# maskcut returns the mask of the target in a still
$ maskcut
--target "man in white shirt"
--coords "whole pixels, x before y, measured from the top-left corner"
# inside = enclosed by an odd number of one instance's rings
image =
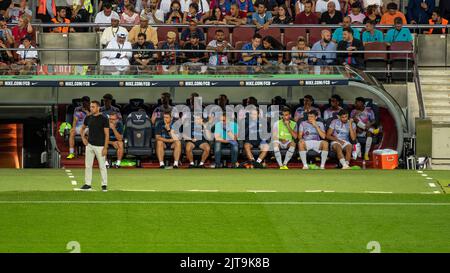
[[[113,14],[117,15],[118,18],[119,16],[116,12],[112,10],[112,7],[110,3],[108,2],[103,5],[103,10],[96,15],[95,18],[95,24],[110,24],[111,22],[111,17]],[[106,28],[104,27],[99,27],[100,30],[104,30]]]
[[[128,31],[123,27],[119,26],[120,18],[120,17],[117,13],[113,13],[112,15],[111,13],[111,26],[104,29],[100,41],[102,45],[102,46],[106,46],[111,41],[115,39],[117,34],[120,33],[125,33],[127,37],[128,35]]]
[[[169,0],[161,0],[159,4],[159,9],[163,11],[164,14],[168,13],[170,10],[171,2],[173,1]]]
[[[156,8],[158,7],[158,0],[150,0],[150,4],[144,10],[143,8],[140,15],[141,17],[143,16],[147,17],[150,25],[155,24],[160,24],[164,23],[164,12],[160,9]]]
[[[339,11],[341,10],[340,3],[338,0],[317,0],[316,5],[315,13],[316,12],[318,12],[323,13],[327,11],[327,6],[329,2],[334,2],[335,4],[335,8],[338,12]]]
[[[29,65],[36,64],[38,59],[38,52],[32,49],[36,49],[31,44],[31,39],[29,36],[25,36],[22,40],[22,44],[19,46],[19,50],[17,52],[18,57],[19,55],[19,60],[16,64],[25,65]]]
[[[130,42],[126,41],[127,34],[124,32],[119,32],[116,39],[111,40],[106,48],[107,49],[115,49],[118,51],[106,51],[102,53],[102,58],[100,61],[100,66],[108,66],[111,68],[107,70],[112,72],[115,68],[118,71],[124,71],[128,69],[130,64],[129,61],[132,56],[132,51],[131,53],[132,46]]]

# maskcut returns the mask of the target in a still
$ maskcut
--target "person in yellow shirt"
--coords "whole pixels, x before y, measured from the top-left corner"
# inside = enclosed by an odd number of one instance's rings
[[[404,25],[408,24],[406,18],[404,14],[398,10],[398,6],[396,3],[392,2],[388,4],[387,5],[387,12],[384,13],[381,19],[380,24],[383,25],[393,25],[394,23],[395,18],[400,17],[402,20]]]
[[[155,45],[159,44],[158,43],[158,38],[156,28],[154,28],[148,24],[148,17],[144,16],[140,16],[140,24],[133,27],[130,31],[128,37],[129,42],[133,44],[137,42],[138,38],[138,34],[142,33],[146,34],[146,40],[147,42],[151,42]]]

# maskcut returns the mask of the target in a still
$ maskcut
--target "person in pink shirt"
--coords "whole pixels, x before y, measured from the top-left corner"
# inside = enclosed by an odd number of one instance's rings
[[[351,7],[351,13],[347,16],[351,17],[352,21],[352,23],[358,23],[362,24],[363,23],[366,16],[361,12],[361,4],[358,2],[354,3],[353,3]]]
[[[140,19],[139,14],[134,11],[134,5],[130,4],[126,4],[128,5],[125,5],[124,11],[121,16],[120,23],[121,24],[130,24],[134,26],[135,25],[139,25],[140,21]],[[133,26],[127,26],[129,27],[126,27],[129,32],[132,27]]]

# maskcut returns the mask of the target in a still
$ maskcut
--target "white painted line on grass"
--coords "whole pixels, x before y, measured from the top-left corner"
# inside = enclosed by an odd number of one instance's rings
[[[75,178],[73,175],[68,177],[71,178],[73,178],[71,179]]]
[[[52,200],[39,200],[17,201],[10,200],[6,201],[0,201],[0,204],[107,204],[168,204],[179,205],[194,204],[203,205],[207,204],[220,205],[338,205],[351,206],[355,205],[370,206],[450,206],[450,203],[444,203],[406,202],[330,202],[301,202],[297,201],[265,202],[237,201],[161,201],[141,201],[133,200],[135,201],[113,200],[106,201],[94,200],[58,200],[60,201]]]
[[[432,180],[434,179],[430,177],[426,177],[427,180]]]
[[[220,190],[202,190],[195,189],[191,190],[186,190],[189,192],[217,192]]]
[[[369,193],[382,194],[391,194],[394,192],[380,191],[365,191],[365,193]]]
[[[71,170],[67,170],[69,169],[65,170],[65,172],[71,172]]]
[[[422,175],[421,173],[421,176],[426,177],[429,175],[423,173]]]
[[[422,174],[424,172],[422,171],[417,171],[417,173]]]
[[[433,193],[438,194],[442,193],[439,191],[434,191]]]
[[[333,193],[336,191],[332,190],[326,190],[322,192],[329,193]]]
[[[429,183],[427,184],[431,187],[436,187],[436,184],[434,183]]]
[[[72,185],[76,186],[77,185],[77,181],[76,180],[72,180],[71,183]]]
[[[310,193],[315,193],[324,192],[321,190],[305,190],[305,192]]]
[[[247,190],[247,192],[260,193],[267,193],[276,192],[278,191],[272,190]]]

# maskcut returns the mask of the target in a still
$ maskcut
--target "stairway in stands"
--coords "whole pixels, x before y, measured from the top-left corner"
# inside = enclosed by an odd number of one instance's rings
[[[22,125],[18,124],[0,124],[0,168],[20,168],[21,162],[22,137],[21,136],[22,129]]]

